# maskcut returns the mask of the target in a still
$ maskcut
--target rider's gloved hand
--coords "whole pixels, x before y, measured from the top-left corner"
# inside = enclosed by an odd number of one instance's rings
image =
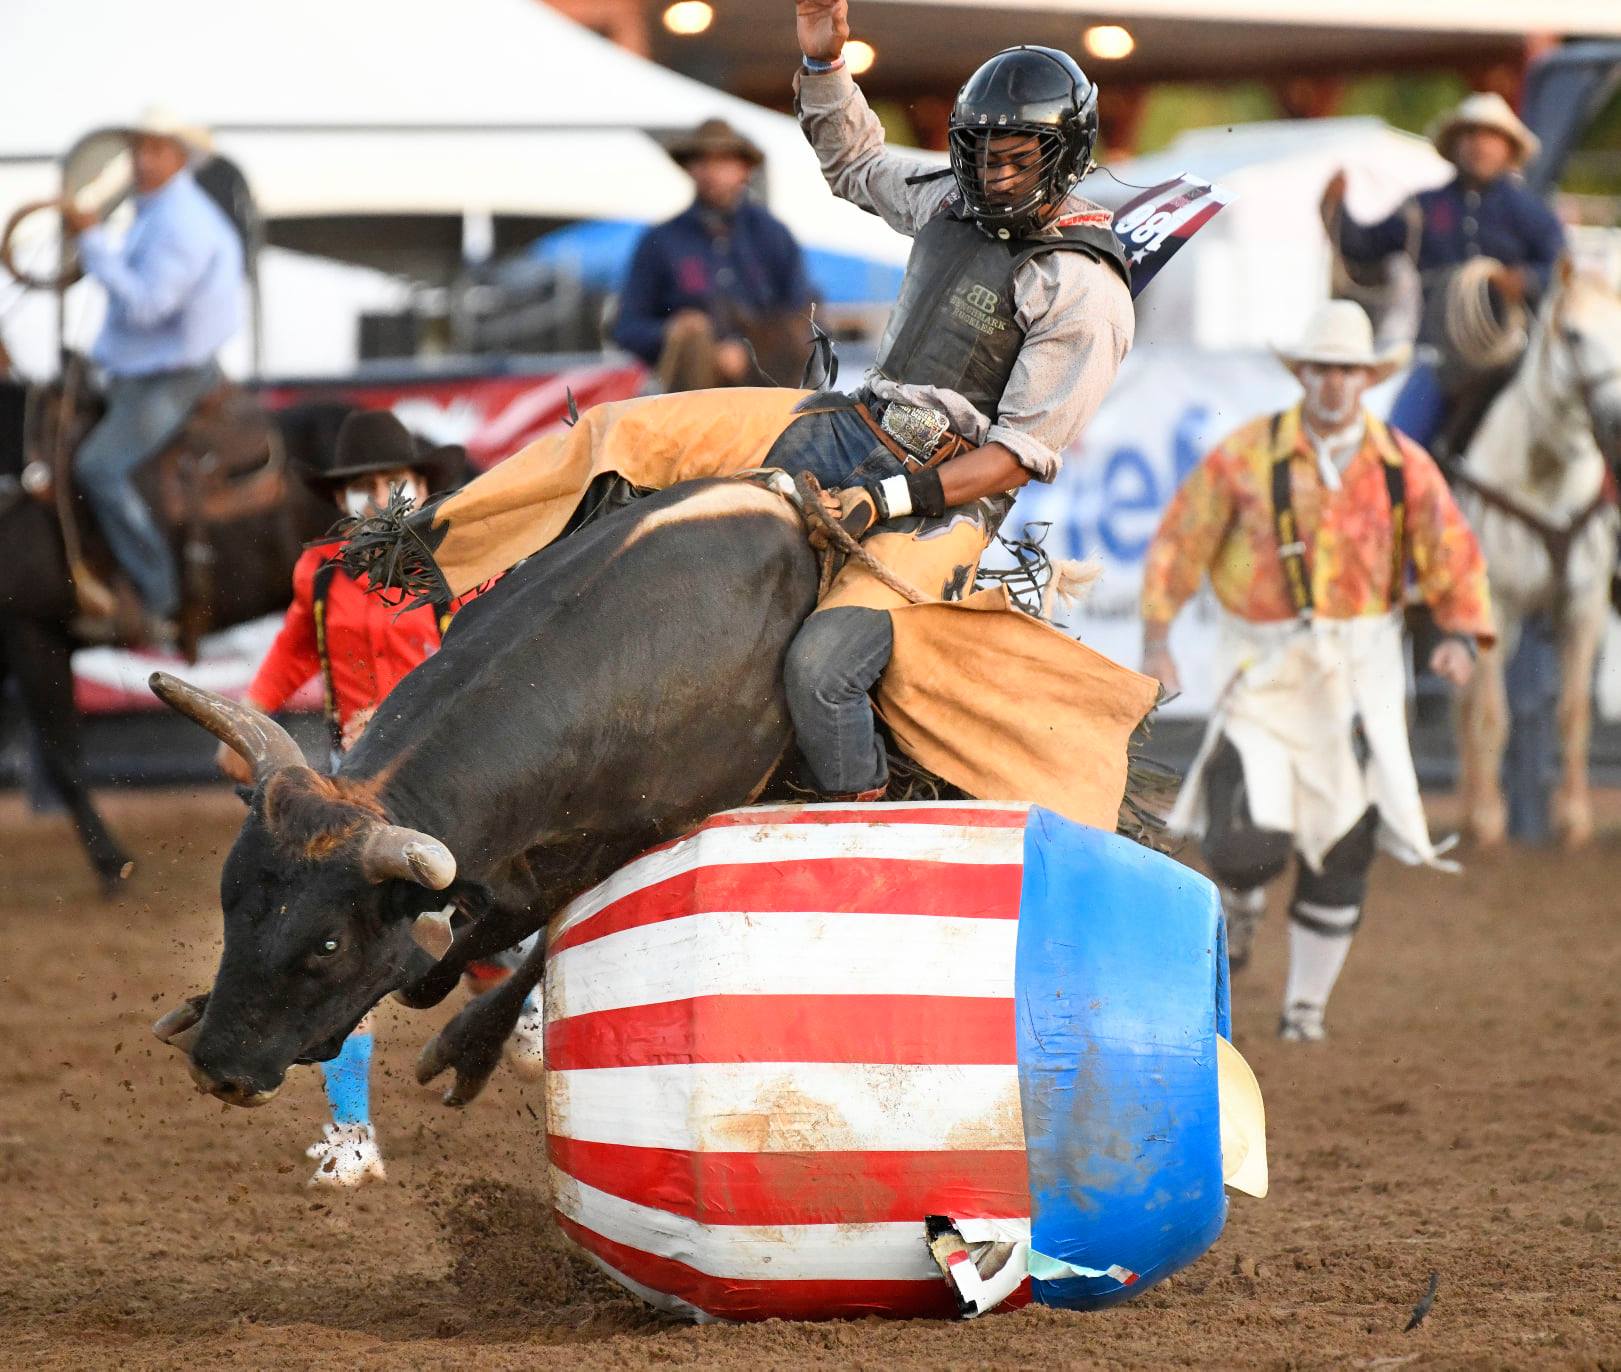
[[[857,541],[881,518],[875,487],[856,486],[829,491],[821,491],[821,497],[824,511],[830,520],[844,528]],[[812,529],[810,540],[813,546],[819,548],[827,546],[828,538],[819,525]]]

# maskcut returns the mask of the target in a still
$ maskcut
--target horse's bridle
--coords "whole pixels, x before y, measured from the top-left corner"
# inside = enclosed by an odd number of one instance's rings
[[[1569,597],[1568,574],[1570,557],[1576,541],[1589,522],[1613,501],[1607,485],[1563,526],[1554,524],[1501,490],[1482,482],[1459,466],[1448,472],[1449,479],[1471,491],[1488,506],[1515,519],[1539,537],[1550,560],[1555,588],[1554,618],[1561,621]],[[1556,312],[1541,331],[1538,346],[1551,351],[1556,340],[1563,347],[1596,444],[1599,424],[1594,397],[1598,389],[1621,377],[1621,366],[1593,376],[1583,372],[1580,358],[1562,326]]]
[[[1539,344],[1550,352],[1555,343],[1561,346],[1570,365],[1570,371],[1588,421],[1589,430],[1597,440],[1600,425],[1594,397],[1600,389],[1621,377],[1621,365],[1597,374],[1590,374],[1584,371],[1580,357],[1574,344],[1564,328],[1556,310],[1542,334]]]

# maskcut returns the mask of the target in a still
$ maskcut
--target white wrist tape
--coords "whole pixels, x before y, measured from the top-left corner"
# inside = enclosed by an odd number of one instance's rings
[[[911,514],[913,510],[910,491],[906,477],[902,475],[886,478],[878,484],[890,518],[900,518]]]

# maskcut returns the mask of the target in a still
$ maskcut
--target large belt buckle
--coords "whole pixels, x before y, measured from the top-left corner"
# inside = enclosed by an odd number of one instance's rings
[[[899,446],[922,462],[932,456],[950,429],[950,421],[945,415],[928,407],[892,402],[885,406],[880,418],[880,427],[896,441]]]

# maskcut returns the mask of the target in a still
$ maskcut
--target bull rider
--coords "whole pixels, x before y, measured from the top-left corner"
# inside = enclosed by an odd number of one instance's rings
[[[1378,846],[1407,862],[1446,867],[1429,835],[1407,736],[1402,607],[1409,570],[1442,635],[1429,659],[1432,671],[1457,687],[1468,684],[1476,652],[1494,638],[1484,558],[1432,458],[1411,438],[1378,420],[1362,403],[1365,391],[1401,366],[1406,348],[1376,351],[1370,322],[1359,304],[1335,300],[1320,307],[1297,345],[1277,352],[1304,392],[1295,407],[1250,421],[1219,443],[1190,474],[1169,505],[1147,555],[1143,588],[1144,670],[1174,692],[1181,683],[1169,646],[1169,625],[1207,573],[1221,613],[1214,673],[1221,690],[1199,753],[1169,819],[1174,832],[1201,837],[1203,854],[1221,889],[1231,963],[1243,966],[1265,904],[1265,887],[1297,856],[1296,886],[1290,906],[1290,959],[1279,1035],[1291,1041],[1321,1041],[1327,1003],[1362,917],[1369,870]]]
[[[840,55],[849,34],[847,0],[797,0],[797,34],[804,61],[794,81],[799,119],[833,191],[914,239],[914,247],[875,363],[853,395],[742,388],[643,398],[595,407],[565,434],[540,439],[452,497],[410,518],[413,543],[432,549],[442,593],[458,593],[511,566],[560,534],[590,481],[610,470],[643,487],[764,467],[812,472],[833,495],[840,520],[855,537],[873,536],[910,582],[943,599],[959,599],[1018,488],[1032,479],[1051,480],[1102,401],[1135,334],[1128,265],[1105,211],[1076,193],[1075,186],[1091,169],[1098,136],[1097,88],[1070,56],[1053,48],[1015,47],[990,57],[960,90],[950,117],[950,168],[894,152]],[[787,654],[786,686],[796,734],[816,785],[830,797],[872,799],[887,787],[887,764],[867,695],[891,661],[898,594],[847,569]]]

